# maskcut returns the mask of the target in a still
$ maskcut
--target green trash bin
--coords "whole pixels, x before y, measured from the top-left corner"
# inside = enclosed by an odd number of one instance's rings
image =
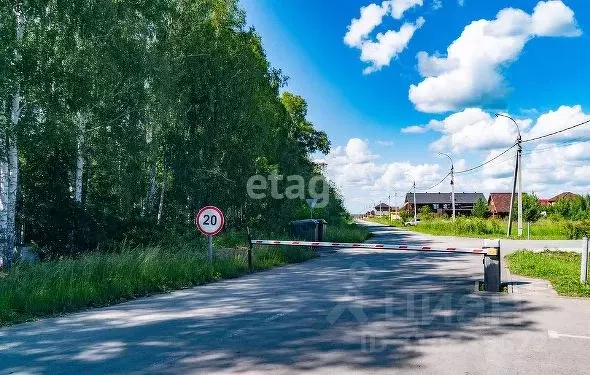
[[[290,222],[291,233],[294,237],[298,239],[307,241],[320,242],[324,240],[327,226],[327,222],[322,219],[307,219],[303,220],[298,220]]]

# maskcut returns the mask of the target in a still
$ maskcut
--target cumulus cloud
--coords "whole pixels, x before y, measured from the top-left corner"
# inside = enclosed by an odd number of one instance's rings
[[[495,117],[479,108],[468,108],[463,111],[452,114],[442,120],[432,120],[426,125],[420,128],[424,130],[431,130],[442,133],[442,137],[435,141],[429,146],[436,151],[450,151],[458,154],[465,151],[476,150],[491,150],[495,148],[508,147],[514,143],[517,137],[517,131],[515,126],[510,120],[503,117]],[[521,120],[517,119],[521,131],[528,129],[532,122],[530,119]]]
[[[398,31],[394,30],[388,30],[382,33],[378,33],[374,39],[368,38],[375,28],[382,24],[383,19],[386,15],[390,15],[395,19],[401,19],[406,11],[414,7],[423,5],[423,0],[391,0],[382,2],[380,5],[374,3],[361,8],[360,13],[360,18],[352,20],[344,37],[344,43],[350,47],[356,48],[361,50],[361,61],[368,63],[368,67],[364,69],[364,74],[369,74],[379,70],[390,64],[391,60],[401,53],[408,45],[416,30],[420,28],[424,24],[424,20],[421,16],[413,23],[409,22],[405,22]]]
[[[398,191],[400,199],[411,187],[413,178],[422,185],[429,186],[439,181],[447,171],[437,163],[411,163],[407,161],[390,163],[384,162],[378,163],[379,158],[370,148],[368,142],[354,137],[344,146],[337,146],[325,157],[326,171],[328,176],[342,192],[348,208],[359,213],[359,201],[364,204],[382,201],[394,193]]]
[[[362,212],[380,201],[387,202],[387,198],[391,195],[392,204],[401,204],[406,193],[411,191],[412,179],[416,179],[419,191],[440,181],[448,173],[449,167],[447,158],[439,158],[433,153],[431,163],[416,163],[409,161],[379,162],[380,158],[371,148],[367,140],[351,139],[346,145],[337,147],[326,157],[326,173],[343,194],[346,206],[353,212]],[[590,141],[586,140],[551,142],[534,144],[526,144],[523,153],[523,181],[525,190],[547,198],[564,191],[583,193],[590,191]],[[474,150],[468,159],[455,157],[455,171],[462,171],[484,162],[491,161],[482,168],[456,176],[455,187],[458,192],[481,192],[485,194],[492,192],[509,192],[511,188],[516,150],[511,151],[497,158],[506,148],[494,148],[487,150]],[[429,191],[435,192],[449,192],[450,188],[448,180]],[[397,200],[393,197],[396,192]]]
[[[541,115],[537,120],[536,124],[527,135],[529,139],[552,133],[586,121],[590,120],[590,115],[584,113],[580,104],[573,106],[561,106],[556,110]],[[569,141],[589,137],[589,126],[583,126],[559,133],[545,140],[545,141],[556,142]]]
[[[433,0],[432,4],[432,8],[435,10],[441,9],[443,7],[442,0]]]
[[[431,149],[438,151],[450,151],[458,154],[466,151],[479,150],[488,151],[497,148],[505,148],[513,145],[517,137],[517,130],[511,120],[504,117],[497,117],[479,108],[468,108],[462,111],[454,113],[441,120],[431,120],[428,124],[421,126],[416,125],[402,128],[400,132],[419,134],[430,130],[443,134],[440,138],[430,144]],[[577,124],[590,121],[590,114],[585,113],[580,105],[561,106],[557,109],[539,115],[536,120],[529,118],[517,118],[516,121],[525,140],[531,139],[556,132]],[[557,143],[588,140],[590,136],[590,123],[586,125],[574,128],[535,142],[552,143]]]
[[[429,130],[427,126],[412,125],[414,126],[410,126],[402,128],[401,131],[402,133],[413,134],[419,134],[427,132]]]
[[[573,11],[560,0],[540,1],[531,14],[515,8],[506,8],[500,11],[494,20],[477,20],[465,27],[461,35],[447,48],[446,55],[435,54],[431,55],[425,52],[417,53],[418,69],[424,80],[410,87],[409,98],[418,110],[431,113],[439,113],[458,110],[470,106],[493,103],[504,96],[507,87],[500,69],[517,59],[528,41],[536,37],[573,37],[581,35],[581,31],[577,26]]]
[[[368,41],[364,42],[361,48],[361,61],[371,64],[362,73],[369,74],[381,70],[384,66],[388,66],[393,58],[402,52],[408,45],[416,30],[423,26],[425,18],[419,17],[415,23],[411,23],[407,22],[403,24],[399,31],[389,30],[387,32],[377,34],[376,41]]]

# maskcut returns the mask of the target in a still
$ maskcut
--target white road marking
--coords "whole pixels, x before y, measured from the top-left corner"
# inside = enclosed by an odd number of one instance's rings
[[[555,339],[564,338],[568,338],[583,339],[590,340],[590,336],[573,335],[565,334],[561,334],[555,331],[553,331],[549,330],[548,333],[549,338]]]

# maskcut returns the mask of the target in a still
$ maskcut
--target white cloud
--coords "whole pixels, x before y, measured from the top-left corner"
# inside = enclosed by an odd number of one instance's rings
[[[433,0],[432,5],[433,10],[437,10],[442,8],[443,7],[442,0]]]
[[[409,126],[401,129],[402,134],[403,133],[412,134],[419,134],[427,132],[429,130],[427,126],[423,126],[413,125],[414,126]]]
[[[567,106],[560,106],[557,110],[546,113],[539,117],[535,125],[528,134],[526,138],[534,138],[560,130],[590,120],[590,115],[584,113],[580,105],[576,105],[571,107]],[[563,132],[557,134],[546,139],[544,141],[556,142],[569,141],[584,138],[588,139],[590,134],[589,130],[590,124],[587,126],[582,126]]]
[[[368,37],[372,31],[383,22],[383,17],[389,14],[395,19],[401,19],[406,11],[414,7],[423,5],[423,0],[392,0],[383,2],[379,5],[374,3],[361,8],[360,13],[360,18],[352,20],[344,37],[344,43],[350,47],[361,49],[361,61],[371,64],[364,70],[364,74],[368,74],[380,70],[383,66],[388,66],[392,59],[401,53],[407,46],[416,30],[420,28],[424,23],[424,19],[421,17],[417,19],[415,23],[405,22],[398,31],[390,30],[376,35],[376,41]]]
[[[375,142],[381,146],[390,147],[394,145],[394,142],[392,141],[379,140]]]
[[[506,8],[500,11],[494,20],[477,20],[465,27],[462,33],[447,49],[446,56],[430,55],[425,52],[417,53],[418,69],[424,80],[416,85],[410,85],[409,98],[420,112],[438,113],[456,110],[475,104],[489,104],[503,97],[507,89],[501,72],[501,68],[516,60],[529,40],[535,37],[571,37],[581,35],[581,31],[577,27],[573,11],[559,0],[538,2],[532,14],[513,8]]]
[[[514,143],[517,137],[517,130],[513,123],[508,119],[501,117],[497,118],[478,108],[468,108],[463,111],[452,114],[442,120],[432,120],[422,129],[430,129],[441,133],[444,135],[430,145],[432,149],[438,151],[451,151],[455,153],[459,153],[471,150],[489,150],[502,147],[508,147]],[[522,131],[529,128],[531,124],[532,120],[517,120]]]
[[[348,32],[345,34],[344,41],[348,46],[355,47],[361,47],[366,38],[374,29],[382,23],[382,18],[386,15],[389,10],[388,2],[384,2],[381,6],[376,4],[371,4],[360,9],[361,14],[360,18],[352,20],[348,28]]]
[[[393,0],[389,2],[392,8],[391,14],[393,18],[397,19],[401,19],[406,11],[416,6],[423,6],[423,0]]]
[[[363,74],[369,74],[378,71],[384,67],[389,65],[392,59],[400,53],[406,48],[414,34],[424,23],[424,18],[420,17],[415,23],[411,23],[407,22],[403,24],[399,31],[389,30],[384,33],[379,33],[376,37],[377,41],[368,41],[364,42],[361,48],[361,61],[369,63],[371,65],[363,70]]]
[[[401,129],[401,133],[410,133],[419,134],[430,130],[442,133],[441,137],[430,145],[431,149],[438,151],[450,151],[458,154],[466,151],[481,150],[487,151],[497,148],[505,148],[513,145],[517,137],[517,130],[511,120],[504,117],[497,117],[479,108],[468,108],[462,111],[454,113],[441,120],[431,120],[428,124],[421,126],[411,126]],[[580,105],[561,106],[556,110],[552,110],[540,115],[535,121],[529,118],[516,118],[524,140],[531,139],[558,131],[590,120],[590,114],[585,113]],[[590,140],[590,121],[587,125],[580,126],[542,139],[535,142],[554,143]]]
[[[458,5],[462,7],[464,6],[464,1],[466,0],[457,0]]]
[[[346,145],[337,147],[326,157],[328,177],[333,181],[343,194],[346,206],[353,212],[366,211],[372,205],[382,201],[387,202],[387,197],[391,196],[392,204],[401,204],[407,192],[411,191],[412,178],[416,179],[419,191],[438,182],[448,173],[449,165],[448,160],[432,154],[432,163],[415,163],[410,161],[378,162],[379,156],[372,151],[368,142],[360,139],[350,139]],[[526,191],[535,193],[540,197],[548,198],[564,191],[570,191],[583,194],[590,191],[590,141],[579,142],[526,144],[523,153],[523,183]],[[456,176],[455,187],[457,192],[481,192],[485,194],[492,192],[509,192],[511,188],[515,154],[515,148],[495,159],[482,168]],[[466,159],[455,158],[455,171],[462,171],[498,156],[506,148],[496,148],[483,151],[476,150]],[[433,192],[450,192],[449,179],[429,191]],[[451,120],[446,126],[452,127]],[[397,201],[393,194],[397,192]]]

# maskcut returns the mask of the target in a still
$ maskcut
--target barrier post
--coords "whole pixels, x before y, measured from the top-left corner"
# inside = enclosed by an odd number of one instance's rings
[[[252,238],[250,232],[249,227],[248,230],[248,241],[249,245],[248,252],[248,266],[249,272],[252,272],[253,270],[252,254],[253,246]]]
[[[588,270],[588,254],[589,248],[588,237],[584,236],[586,237],[583,237],[582,252],[581,263],[580,282],[584,284],[587,282]]]
[[[485,291],[490,292],[499,292],[501,287],[501,264],[500,243],[500,239],[494,240],[484,240],[484,249],[488,249],[488,251],[484,256],[483,265],[484,263],[484,279]]]

